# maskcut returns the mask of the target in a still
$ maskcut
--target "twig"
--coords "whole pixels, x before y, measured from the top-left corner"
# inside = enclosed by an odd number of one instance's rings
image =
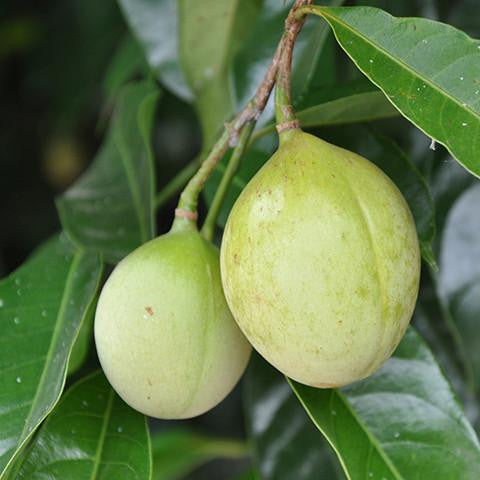
[[[297,37],[305,21],[305,16],[298,17],[298,11],[311,3],[311,1],[307,1],[302,5],[291,10],[286,20],[283,44],[283,48],[280,56],[278,62],[276,83],[275,106],[278,133],[295,128],[299,126],[298,121],[293,110],[291,99],[291,69],[293,53],[293,48]]]
[[[182,188],[186,185],[189,180],[198,168],[199,164],[199,158],[198,156],[195,158],[174,176],[158,193],[155,198],[155,209],[159,208],[163,205],[171,198]]]
[[[256,122],[254,121],[249,121],[243,128],[239,137],[239,141],[233,152],[216,192],[201,230],[202,235],[208,240],[212,240],[217,218],[221,208],[223,201],[243,155],[248,145],[250,137]]]
[[[301,7],[311,4],[312,0],[296,0],[286,20],[285,31],[278,45],[271,63],[252,100],[235,117],[232,121],[226,124],[224,132],[198,170],[182,192],[176,213],[176,226],[186,222],[196,223],[195,219],[197,211],[198,195],[212,171],[229,148],[236,145],[241,131],[247,122],[256,121],[265,107],[276,80],[280,60],[284,55],[291,59],[291,53],[286,50],[293,50],[295,39],[304,21],[303,17],[297,20],[296,13]]]

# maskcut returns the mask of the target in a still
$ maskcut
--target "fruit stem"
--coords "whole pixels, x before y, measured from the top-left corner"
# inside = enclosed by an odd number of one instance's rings
[[[190,180],[180,195],[179,203],[175,211],[175,219],[172,228],[176,230],[188,226],[192,226],[196,228],[197,222],[197,207],[199,194],[208,178],[229,147],[230,134],[227,127],[220,138],[215,144],[212,149],[195,174]]]
[[[188,181],[198,168],[200,159],[198,155],[188,164],[174,176],[170,182],[161,190],[156,195],[154,204],[156,210],[162,206],[169,200],[182,188],[186,185]]]
[[[297,8],[293,7],[288,16],[285,25],[283,48],[278,63],[278,67],[275,90],[275,110],[277,125],[276,127],[279,134],[280,144],[291,135],[292,131],[299,128],[299,123],[296,117],[292,106],[291,95],[291,70],[294,45],[297,37],[302,27],[305,20],[305,16],[297,17],[297,12],[304,5],[299,5]],[[308,0],[305,4],[312,3]]]
[[[202,235],[208,240],[211,241],[214,234],[216,222],[224,199],[233,178],[237,170],[248,144],[256,122],[254,121],[250,121],[243,127],[238,140],[238,143],[234,149],[214,197],[206,218],[201,230]]]
[[[312,2],[312,0],[296,0],[288,15],[285,26],[285,30],[279,43],[271,63],[252,100],[235,117],[231,122],[226,124],[224,131],[198,170],[185,187],[181,194],[178,206],[175,212],[175,218],[173,227],[180,228],[187,225],[196,227],[198,196],[208,178],[230,146],[237,145],[239,134],[246,123],[257,120],[259,115],[263,112],[276,80],[280,58],[286,50],[292,50],[296,37],[304,19],[296,20],[295,13],[299,8]]]

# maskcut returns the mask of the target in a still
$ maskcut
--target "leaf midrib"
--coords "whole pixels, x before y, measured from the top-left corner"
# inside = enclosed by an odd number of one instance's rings
[[[345,406],[351,415],[353,419],[360,427],[370,441],[370,444],[374,446],[379,455],[385,463],[397,480],[406,480],[401,475],[393,464],[388,456],[384,451],[381,445],[375,437],[373,437],[367,427],[352,409],[348,401],[338,389],[332,389],[332,395],[336,394]],[[352,480],[350,473],[345,464],[343,457],[339,451],[337,445],[333,443],[330,438],[321,427],[317,420],[313,415],[294,385],[290,379],[287,376],[287,381],[310,418],[314,424],[327,440],[335,451],[345,473],[349,480]]]
[[[148,239],[145,222],[142,214],[143,210],[141,205],[140,192],[138,186],[135,181],[134,174],[131,167],[130,157],[128,150],[124,144],[122,132],[114,131],[114,143],[118,150],[121,161],[125,171],[128,186],[130,187],[130,191],[133,201],[139,226],[141,239],[143,241],[147,241]]]
[[[0,479],[3,478],[4,473],[7,472],[10,466],[25,443],[28,438],[33,434],[36,428],[32,428],[28,433],[28,427],[33,413],[37,405],[40,393],[44,384],[49,363],[53,353],[53,348],[60,333],[67,306],[67,300],[70,296],[70,292],[72,288],[73,280],[73,274],[85,253],[84,251],[78,250],[75,254],[69,268],[60,306],[57,315],[54,329],[48,351],[45,357],[45,363],[28,413],[26,417],[24,427],[18,439],[16,447],[9,460],[0,473]],[[55,404],[59,397],[58,395],[57,398],[49,407],[47,411],[42,414],[44,419]],[[65,363],[62,382],[63,386],[65,382],[67,368]],[[36,424],[37,426],[41,418]]]
[[[458,100],[436,83],[433,82],[408,64],[394,56],[389,51],[373,42],[361,32],[339,18],[328,13],[328,8],[320,7],[316,10],[330,23],[337,23],[358,36],[372,47],[382,53],[393,62],[403,67],[413,75],[419,78],[433,89],[442,94],[464,110],[466,110],[474,116],[480,121],[480,115],[475,111],[471,109],[469,105],[465,106]],[[352,57],[350,58],[358,65],[357,61]],[[346,47],[345,50],[349,56],[351,56]],[[390,16],[396,21],[397,17]],[[372,75],[365,72],[369,77]],[[383,89],[379,84],[378,86],[383,90]],[[391,98],[387,94],[387,98]],[[394,105],[394,102],[390,100]]]
[[[90,476],[90,480],[95,480],[97,477],[98,470],[100,466],[103,449],[105,442],[106,434],[111,415],[113,403],[114,396],[113,389],[110,389],[101,429],[99,437],[99,441],[97,447],[94,458],[94,463],[92,471]]]
[[[75,253],[68,271],[67,278],[65,285],[59,310],[57,314],[55,325],[48,351],[45,358],[45,362],[31,406],[29,413],[25,421],[25,426],[19,438],[22,441],[28,426],[31,416],[37,405],[40,391],[41,391],[43,386],[50,361],[53,355],[53,347],[55,346],[65,319],[65,315],[67,308],[67,301],[70,297],[73,283],[73,274],[85,253],[84,251],[80,250]],[[64,375],[63,382],[65,381],[65,373]]]

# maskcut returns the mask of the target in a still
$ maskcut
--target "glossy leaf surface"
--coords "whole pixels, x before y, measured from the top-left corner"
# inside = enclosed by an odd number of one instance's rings
[[[132,250],[153,237],[154,233],[153,212],[154,180],[151,141],[154,111],[158,97],[158,91],[154,85],[147,81],[131,84],[123,88],[119,95],[110,130],[92,165],[67,192],[57,198],[57,206],[63,226],[69,237],[82,247],[101,252],[108,262],[117,262]]]
[[[373,82],[380,87],[402,114],[428,135],[445,146],[461,164],[476,176],[480,176],[480,159],[476,139],[480,138],[480,86],[478,82],[480,75],[480,41],[473,39],[451,26],[421,18],[396,18],[381,10],[370,7],[339,8],[317,7],[316,12],[324,17],[332,27],[339,43],[363,73]]]
[[[149,480],[151,476],[151,457],[149,433],[144,416],[129,407],[117,396],[102,373],[98,372],[79,381],[66,393],[40,430],[28,452],[16,478],[20,480],[25,479],[75,480],[79,479],[98,480]]]
[[[159,79],[166,88],[185,100],[193,100],[193,94],[187,83],[180,64],[178,38],[178,11],[177,0],[117,0],[132,31],[141,43],[150,66],[156,73]]]
[[[102,268],[98,255],[76,249],[63,235],[52,238],[43,246],[21,267],[0,283],[0,323],[2,327],[0,354],[0,472],[2,472],[21,446],[29,439],[42,420],[49,414],[59,398],[64,385],[68,361],[72,347],[89,306],[99,286]]]
[[[254,461],[264,480],[315,480],[321,478],[332,480],[345,478],[331,449],[300,406],[283,376],[259,356],[254,354],[247,371],[244,395],[246,408],[247,426],[253,445]]]
[[[316,389],[290,381],[291,386],[314,423],[323,433],[336,451],[348,478],[398,479],[419,480],[430,478],[450,480],[455,477],[464,480],[476,480],[480,472],[480,445],[472,428],[466,419],[449,384],[443,376],[432,355],[417,333],[410,328],[392,358],[376,373],[367,379],[340,390],[333,389],[329,390]]]
[[[73,345],[69,360],[67,374],[70,375],[76,372],[83,364],[86,360],[91,346],[93,342],[93,326],[96,307],[98,298],[98,293],[89,306],[85,314],[85,317],[83,321],[74,344]]]

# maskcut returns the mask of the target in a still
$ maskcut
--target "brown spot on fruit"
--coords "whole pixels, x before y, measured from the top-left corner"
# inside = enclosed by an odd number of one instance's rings
[[[153,307],[148,306],[146,307],[145,308],[146,312],[151,316],[155,315],[154,314],[154,312],[152,308]]]

